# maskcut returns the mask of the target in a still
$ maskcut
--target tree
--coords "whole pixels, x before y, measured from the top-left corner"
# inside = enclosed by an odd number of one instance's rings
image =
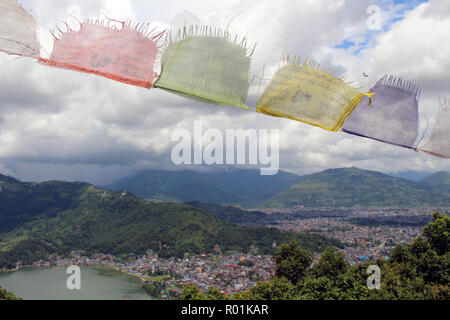
[[[310,266],[313,260],[313,254],[308,250],[303,249],[297,242],[291,241],[290,243],[281,245],[281,246],[276,252],[273,258],[276,264],[276,276],[280,278],[284,277],[289,280],[293,284],[297,284],[301,278],[306,272]]]
[[[403,245],[399,244],[401,245],[396,246],[393,250],[390,258],[391,262],[400,263],[406,263],[410,261],[411,261],[411,256],[409,251],[407,247]]]
[[[309,276],[305,278],[300,287],[300,299],[305,300],[334,300],[339,298],[340,289],[336,287],[334,283],[330,278],[322,276],[317,278],[313,276]]]
[[[230,297],[230,300],[253,300],[254,298],[254,297],[251,292],[247,291],[241,291],[243,292],[238,292],[234,294]]]
[[[324,276],[332,279],[336,279],[340,274],[344,274],[349,268],[349,264],[346,260],[344,254],[338,252],[337,248],[333,247],[326,248],[318,262],[313,268],[313,274],[318,277]]]
[[[449,300],[450,298],[450,290],[448,285],[437,285],[432,288],[432,296],[434,300]]]
[[[371,294],[375,290],[369,290],[367,284],[367,278],[368,276],[367,271],[368,267],[373,263],[370,262],[366,262],[350,267],[347,272],[339,276],[337,281],[335,283],[336,287],[340,290],[338,299],[343,300],[365,300],[370,299]],[[380,260],[376,263],[381,269],[386,261]]]
[[[433,221],[425,227],[423,233],[435,251],[440,255],[442,255],[449,251],[450,247],[450,218],[445,214],[436,213],[433,214]]]
[[[295,295],[295,287],[285,278],[275,278],[268,282],[262,282],[257,285],[250,290],[252,300],[290,300],[294,299]]]
[[[210,287],[207,292],[205,298],[207,300],[227,300],[227,297],[215,287]]]
[[[198,287],[191,285],[187,285],[183,287],[183,292],[180,297],[181,300],[205,300],[205,296],[203,296],[200,292]]]
[[[17,297],[13,294],[7,291],[7,290],[0,287],[0,300],[21,300],[21,299]]]

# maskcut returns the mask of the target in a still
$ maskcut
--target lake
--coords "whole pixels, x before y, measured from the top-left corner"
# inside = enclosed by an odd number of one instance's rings
[[[119,272],[95,268],[81,267],[81,290],[68,290],[66,286],[66,281],[70,275],[66,274],[66,268],[24,268],[19,271],[11,273],[0,273],[0,285],[4,288],[25,300],[151,300],[151,298],[142,287],[141,282],[138,278],[131,276],[125,275]]]

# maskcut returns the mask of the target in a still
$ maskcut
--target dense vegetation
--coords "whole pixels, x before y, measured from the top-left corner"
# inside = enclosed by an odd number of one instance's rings
[[[48,182],[44,183],[23,183],[11,177],[0,175],[0,233],[9,231],[15,228],[17,225],[31,221],[39,215],[43,213],[45,217],[52,217],[60,212],[76,206],[78,200],[81,192],[86,188],[87,184],[81,183]]]
[[[287,220],[291,221],[296,220],[320,218],[344,218],[353,214],[355,209],[341,208],[297,208],[291,211],[266,213],[256,210],[246,210],[239,207],[215,204],[208,204],[195,201],[193,202],[188,202],[187,204],[207,212],[221,219],[241,225],[249,226],[256,225],[275,225],[280,224],[280,221]],[[427,215],[417,220],[414,217],[412,220],[418,222],[412,224],[419,225],[423,221],[422,226],[426,225],[431,219],[429,215]],[[406,219],[398,222],[394,219],[392,223],[404,225],[407,224],[411,224],[407,216]],[[364,220],[355,220],[355,222],[363,224],[367,221]],[[383,221],[388,219],[388,217],[381,217],[380,220]],[[368,223],[372,223],[371,219]],[[386,224],[390,223],[386,220]],[[426,222],[424,218],[428,219]]]
[[[7,291],[1,287],[0,288],[0,300],[20,300],[20,298],[18,298],[13,294]]]
[[[224,206],[216,204],[207,204],[195,201],[187,203],[189,205],[205,211],[212,214],[217,217],[224,220],[234,223],[242,225],[264,225],[265,222],[272,222],[271,216],[262,212],[258,211],[250,211],[244,210],[234,206]]]
[[[448,172],[439,172],[428,176],[421,180],[421,183],[442,191],[445,192],[450,193],[450,173]]]
[[[186,253],[211,253],[215,245],[219,245],[223,251],[234,251],[247,252],[254,245],[264,254],[273,252],[273,242],[281,243],[292,240],[298,241],[304,246],[312,250],[318,251],[330,245],[341,245],[338,241],[315,235],[287,232],[265,227],[243,227],[218,218],[205,211],[185,204],[165,203],[157,203],[140,199],[129,193],[115,192],[98,189],[88,185],[67,183],[58,183],[44,184],[46,192],[39,199],[27,190],[33,187],[26,183],[3,183],[1,194],[4,200],[13,197],[18,200],[14,202],[16,212],[37,212],[26,219],[10,223],[10,227],[0,234],[0,268],[4,267],[13,268],[18,261],[27,264],[46,258],[51,254],[65,255],[74,250],[83,250],[90,254],[98,252],[119,255],[134,253],[143,254],[150,248],[161,256],[175,256],[182,257]],[[63,208],[60,190],[66,190],[64,199],[70,199]],[[37,199],[33,202],[40,210],[36,210],[28,202],[26,198]],[[0,212],[0,218],[10,216],[6,209]],[[20,202],[20,188],[25,190],[23,198]],[[53,184],[55,190],[50,189]]]
[[[125,178],[105,188],[115,191],[127,190],[144,199],[156,199],[181,202],[198,201],[209,203],[232,204],[256,204],[279,192],[297,182],[300,178],[299,176],[284,172],[280,172],[274,176],[261,176],[260,170],[233,170],[235,171],[219,172],[173,171],[144,171],[130,177]]]
[[[375,172],[352,168],[350,169],[334,169],[303,177],[298,183],[284,190],[263,202],[263,206],[268,207],[281,208],[299,205],[307,207],[352,207],[356,206],[367,207],[395,207],[400,206],[409,207],[430,205],[431,206],[450,206],[450,192],[448,188],[447,179],[443,179],[450,174],[444,172],[438,173],[419,182],[415,182],[401,179]]]
[[[388,260],[363,263],[356,266],[350,266],[342,254],[335,248],[331,247],[326,249],[318,261],[312,265],[312,253],[293,241],[282,245],[274,255],[277,277],[268,282],[260,283],[249,291],[235,294],[230,298],[236,300],[377,300],[381,299],[386,300],[449,300],[450,270],[450,218],[444,214],[434,213],[433,221],[424,228],[423,235],[417,238],[407,246],[401,245],[397,246]],[[222,300],[228,298],[215,288],[211,288],[205,293],[200,293],[197,287],[187,286],[181,298],[188,300]],[[367,272],[369,265],[377,264],[381,270],[381,288],[369,290],[367,283],[369,276]]]

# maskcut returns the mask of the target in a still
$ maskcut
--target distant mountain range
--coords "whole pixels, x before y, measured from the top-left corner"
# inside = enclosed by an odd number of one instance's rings
[[[12,178],[0,175],[0,267],[13,267],[17,261],[28,263],[46,258],[51,254],[67,254],[74,250],[84,250],[89,253],[103,252],[118,255],[134,253],[143,254],[147,249],[151,249],[163,256],[183,256],[186,252],[197,253],[209,253],[216,244],[224,251],[237,250],[245,253],[253,244],[263,253],[273,253],[273,242],[280,243],[296,239],[305,247],[318,251],[330,245],[341,247],[341,242],[312,234],[288,232],[266,227],[247,227],[238,225],[209,213],[206,208],[197,208],[186,204],[157,202],[143,200],[128,192],[113,192],[96,188],[86,183],[49,182],[41,183],[24,183]]]
[[[206,203],[235,204],[251,204],[255,205],[290,186],[297,182],[301,177],[290,173],[280,172],[274,176],[261,176],[259,170],[236,170],[229,172],[223,172],[205,173],[193,171],[149,171],[141,172],[132,176],[122,179],[115,183],[104,188],[114,191],[127,190],[140,197],[146,199],[156,199],[160,200],[181,202],[198,201]]]
[[[443,192],[450,193],[450,173],[448,172],[439,172],[434,174],[433,174],[423,179],[421,182],[425,185],[435,189],[438,192]]]
[[[342,246],[338,241],[311,234],[287,232],[265,227],[251,227],[269,219],[267,214],[257,211],[248,211],[224,204],[257,205],[261,207],[280,208],[303,206],[312,208],[323,207],[383,207],[450,206],[450,174],[446,172],[435,173],[417,182],[402,179],[371,171],[350,168],[346,169],[334,169],[302,177],[282,172],[276,176],[260,176],[258,171],[237,171],[225,173],[216,173],[147,171],[124,180],[110,187],[120,191],[110,191],[80,182],[71,183],[56,181],[40,183],[23,183],[11,177],[0,175],[0,267],[13,266],[16,261],[29,262],[46,257],[50,254],[65,254],[73,250],[110,253],[119,255],[132,253],[141,254],[150,248],[163,256],[182,256],[185,252],[208,253],[217,244],[225,251],[232,250],[246,251],[254,244],[264,253],[273,251],[272,244],[296,239],[305,247],[318,251],[329,245]],[[144,200],[121,189],[127,189],[152,199],[163,199],[181,202],[173,203]]]
[[[290,207],[300,205],[307,207],[353,207],[357,206],[366,207],[404,207],[427,206],[450,206],[450,193],[443,190],[449,186],[440,186],[439,182],[445,183],[445,179],[438,178],[449,174],[444,172],[435,174],[433,180],[433,184],[425,181],[415,182],[394,177],[376,172],[352,168],[347,169],[334,169],[302,177],[299,182],[291,186],[263,202],[261,206],[279,208]]]
[[[380,207],[445,206],[450,205],[450,172],[440,172],[426,177],[418,181],[412,181],[425,173],[407,173],[411,180],[395,177],[381,173],[353,168],[347,169],[334,169],[301,177],[290,173],[282,172],[274,176],[261,176],[258,170],[238,170],[230,172],[212,173],[204,173],[192,171],[171,172],[167,171],[145,171],[121,180],[115,184],[105,187],[112,190],[127,190],[141,197],[148,199],[156,199],[183,202],[198,201],[204,203],[235,204],[247,207],[260,207],[283,208],[301,205],[308,207],[353,207],[357,206],[374,207]]]
[[[413,181],[418,182],[432,174],[431,172],[419,171],[402,171],[400,172],[394,173],[390,173],[388,174],[394,177]]]

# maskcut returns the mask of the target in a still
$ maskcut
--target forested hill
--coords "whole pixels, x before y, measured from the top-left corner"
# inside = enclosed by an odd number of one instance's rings
[[[0,221],[7,221],[9,226],[0,232],[0,267],[12,267],[18,261],[28,263],[47,257],[51,253],[66,254],[74,250],[84,250],[92,253],[96,252],[109,253],[117,255],[134,253],[141,254],[150,248],[163,256],[183,256],[186,252],[199,253],[209,253],[216,244],[224,251],[234,250],[247,252],[253,244],[263,253],[273,252],[273,242],[282,243],[296,238],[304,247],[319,251],[330,245],[342,246],[338,241],[314,235],[287,232],[264,227],[244,227],[223,220],[203,210],[185,204],[165,203],[157,203],[140,199],[128,192],[113,192],[99,189],[87,184],[59,182],[52,182],[40,184],[14,182],[10,183],[3,181],[0,196],[2,207],[0,214]]]
[[[302,177],[299,182],[274,195],[262,203],[263,207],[283,208],[301,205],[307,207],[406,207],[431,206],[450,206],[450,191],[442,185],[446,180],[442,173],[419,182],[415,182],[397,178],[377,172],[351,168],[347,169],[333,169]]]
[[[421,180],[421,183],[426,186],[429,186],[433,188],[438,192],[445,192],[449,194],[450,194],[450,174],[449,172],[441,171],[443,172],[438,172],[427,177]]]
[[[116,191],[127,190],[144,199],[156,199],[180,202],[198,201],[207,203],[255,205],[299,181],[300,177],[293,174],[281,171],[277,174],[273,176],[261,176],[260,170],[235,170],[223,172],[172,171],[146,170],[122,179],[111,185],[104,188]]]
[[[242,207],[262,207],[283,208],[297,206],[313,207],[406,207],[429,206],[450,206],[450,172],[441,172],[430,175],[422,180],[412,181],[377,172],[352,168],[332,169],[302,177],[281,171],[275,176],[260,176],[260,172],[256,170],[236,170],[229,172],[206,173],[191,171],[143,171],[121,180],[107,188],[114,190],[127,190],[145,199],[154,199],[167,200],[175,202],[187,202],[196,201],[204,203],[214,203],[226,205],[238,205]]]
[[[31,221],[39,216],[43,218],[45,217],[50,218],[59,212],[72,208],[77,206],[81,194],[89,185],[85,183],[69,183],[56,181],[41,183],[24,183],[10,177],[0,175],[0,234],[9,231],[22,224]]]

